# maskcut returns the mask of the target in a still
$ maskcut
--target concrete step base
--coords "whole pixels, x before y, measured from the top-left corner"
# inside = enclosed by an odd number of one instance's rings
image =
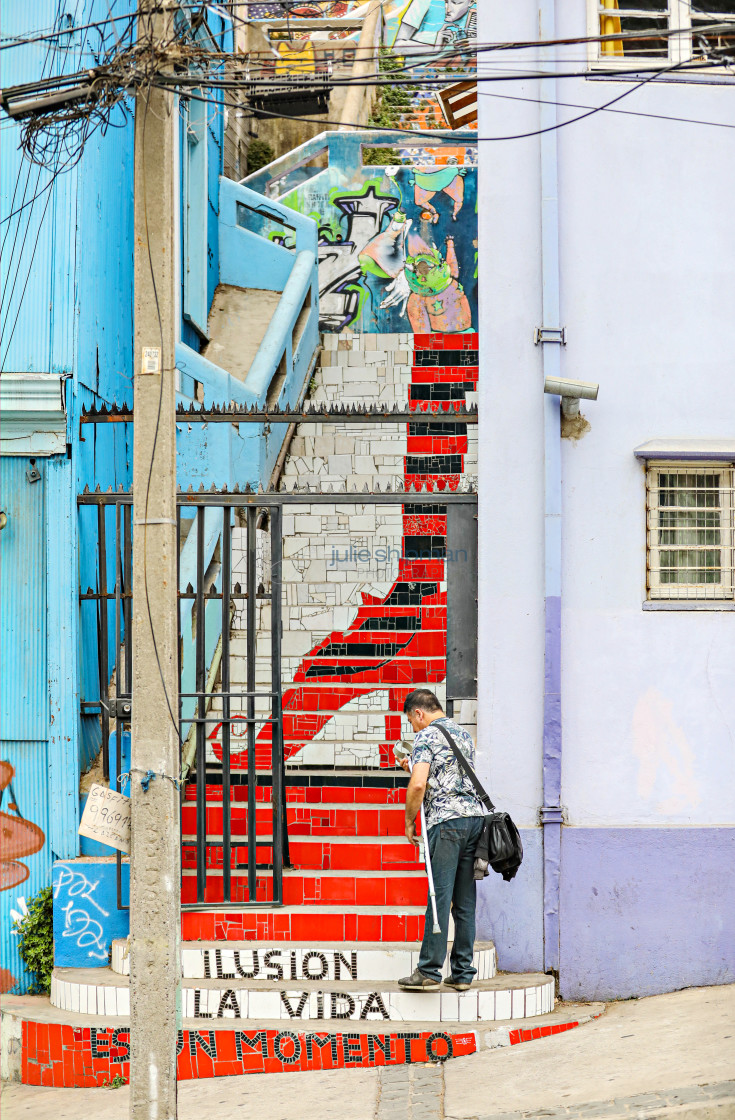
[[[494,1024],[492,1029],[464,1029],[418,1020],[389,1026],[371,1022],[287,1024],[279,1020],[255,1019],[206,1022],[185,1019],[178,1035],[178,1074],[179,1080],[250,1073],[304,1071],[442,1061],[502,1045],[508,1045],[568,1030],[603,1014],[604,1004],[571,1004],[533,1019]],[[89,1087],[109,1085],[117,1075],[130,1080],[130,1017],[83,1015],[56,1009],[46,997],[7,997],[2,1008],[2,1065],[4,1078],[52,1087]]]

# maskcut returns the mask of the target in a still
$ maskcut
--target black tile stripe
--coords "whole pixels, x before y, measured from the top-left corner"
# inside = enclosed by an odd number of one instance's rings
[[[462,455],[419,456],[407,455],[405,462],[405,475],[437,475],[462,473]]]
[[[477,366],[479,362],[479,353],[477,349],[471,350],[444,350],[440,349],[430,350],[415,349],[413,366],[427,367],[425,366],[440,367]]]

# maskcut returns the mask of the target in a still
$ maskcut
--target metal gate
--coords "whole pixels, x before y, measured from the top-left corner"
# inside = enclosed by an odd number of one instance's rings
[[[183,906],[277,906],[283,903],[283,869],[289,862],[286,817],[283,694],[281,675],[282,607],[282,512],[284,507],[330,505],[398,505],[418,513],[440,510],[446,517],[446,550],[456,561],[446,564],[447,635],[447,710],[451,715],[455,700],[477,696],[477,496],[470,486],[454,488],[443,482],[404,487],[401,483],[373,492],[340,489],[255,492],[251,490],[179,492],[177,504],[179,555],[179,732],[181,748],[182,840],[184,883]],[[82,610],[92,602],[97,611],[98,700],[83,702],[87,711],[100,710],[104,772],[121,789],[129,762],[132,654],[129,637],[132,612],[132,497],[127,493],[86,492],[79,498],[81,518],[96,518],[97,586],[82,593]],[[434,428],[477,422],[477,411],[452,402],[404,410],[345,406],[334,409],[264,410],[258,408],[178,409],[188,421],[223,423],[414,423],[424,412]],[[244,617],[246,675],[243,682],[232,682],[231,627],[236,616]],[[123,408],[84,413],[81,423],[127,423],[134,417]],[[257,639],[269,634],[269,688],[258,684],[258,667],[264,658]],[[233,532],[244,538],[245,571],[232,573]],[[233,807],[241,798],[246,787],[246,843],[240,843],[242,813],[233,832]],[[258,536],[267,525],[269,561],[259,557]],[[258,872],[271,872],[272,886],[265,898]],[[270,622],[264,627],[258,613],[264,604],[270,608]],[[247,871],[246,887],[239,876],[233,888],[233,871]],[[270,787],[270,813],[262,805]],[[271,744],[266,758],[263,751],[264,734]],[[221,889],[211,886],[221,871]],[[237,749],[244,728],[245,750]],[[437,542],[428,540],[431,557]]]
[[[286,830],[281,695],[281,506],[268,510],[270,557],[267,592],[258,582],[257,527],[265,511],[256,505],[243,506],[243,494],[180,495],[177,516],[179,567],[179,725],[182,813],[182,860],[185,872],[196,869],[196,896],[183,905],[207,904],[208,874],[222,870],[222,896],[216,903],[232,904],[232,866],[247,870],[248,898],[236,900],[236,906],[256,905],[257,871],[272,871],[272,905],[282,904],[283,863],[288,863],[288,839]],[[94,519],[82,528],[96,539],[96,586],[80,592],[82,611],[94,606],[97,625],[85,627],[96,635],[98,696],[84,699],[85,712],[100,711],[103,771],[113,788],[129,791],[132,652],[130,637],[132,614],[132,497],[127,493],[86,492],[79,497],[80,520]],[[237,774],[247,790],[247,842],[233,838],[232,819],[233,793],[231,750],[244,725],[246,771]],[[259,604],[270,604],[270,688],[256,687],[256,641]],[[235,613],[245,616],[247,677],[244,688],[232,686],[230,635]],[[247,559],[243,580],[234,579],[231,567],[233,522],[238,515],[243,522]],[[270,766],[256,769],[255,744],[258,725],[271,727]],[[258,829],[258,789],[271,789],[269,827]],[[222,800],[221,833],[213,837],[211,825],[218,792]],[[212,758],[212,729],[216,729],[220,758]],[[118,907],[123,908],[120,867],[118,854]],[[193,802],[195,827],[189,825]]]

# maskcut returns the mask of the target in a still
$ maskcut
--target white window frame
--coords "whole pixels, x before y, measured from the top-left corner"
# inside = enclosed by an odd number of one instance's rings
[[[646,462],[646,602],[684,606],[689,604],[722,606],[735,600],[735,461],[699,459],[695,460],[651,459]],[[671,548],[671,543],[661,543],[658,533],[667,526],[661,524],[659,498],[661,473],[675,473],[695,475],[719,474],[719,506],[690,507],[694,509],[719,509],[720,515],[718,528],[720,537],[718,544],[692,544],[692,551],[706,551],[713,548],[720,552],[720,571],[722,577],[720,583],[662,583],[660,579],[662,568],[660,555]]]
[[[668,20],[666,25],[662,20],[662,29],[683,32],[669,36],[669,51],[668,58],[629,54],[625,57],[602,54],[602,44],[594,40],[601,32],[600,18],[604,4],[603,0],[587,0],[588,60],[591,69],[621,70],[640,70],[644,65],[647,70],[658,66],[662,69],[678,64],[697,60],[698,56],[692,58],[693,39],[690,0],[668,0]],[[717,67],[707,64],[705,74],[728,75],[732,76],[732,72],[724,67]],[[697,74],[696,68],[683,71],[674,71],[671,75],[683,79]],[[718,22],[733,22],[735,30],[735,14],[728,16],[717,17]],[[610,9],[609,15],[615,15],[615,9]]]

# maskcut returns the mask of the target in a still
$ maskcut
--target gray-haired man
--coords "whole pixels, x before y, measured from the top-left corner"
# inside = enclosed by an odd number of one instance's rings
[[[404,711],[415,735],[411,759],[412,771],[406,795],[405,833],[408,840],[416,845],[416,819],[423,801],[425,810],[428,846],[433,874],[440,934],[433,934],[431,908],[427,906],[423,939],[417,967],[411,975],[398,981],[400,987],[409,990],[433,990],[439,987],[446,956],[450,905],[454,919],[455,936],[450,959],[451,975],[444,983],[459,991],[468,990],[476,974],[473,962],[475,931],[476,885],[474,877],[474,853],[483,825],[484,809],[469,779],[460,766],[440,726],[446,730],[474,768],[474,744],[469,733],[444,713],[435,694],[427,689],[416,689],[405,698]],[[401,765],[409,770],[407,758]]]

